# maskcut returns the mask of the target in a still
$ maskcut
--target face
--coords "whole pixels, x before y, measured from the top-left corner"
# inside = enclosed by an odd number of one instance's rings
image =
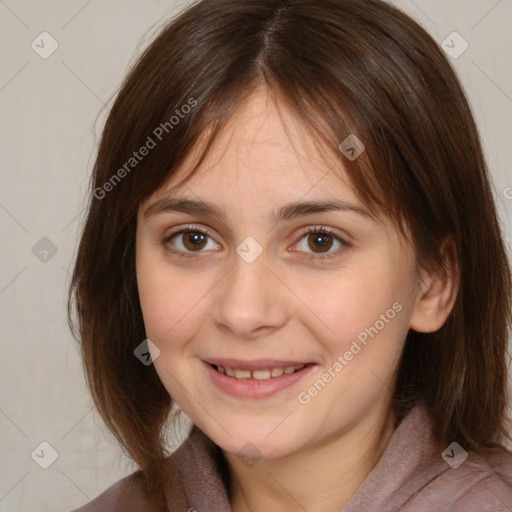
[[[373,219],[347,182],[341,161],[329,161],[290,117],[285,128],[273,102],[260,90],[247,101],[194,177],[184,186],[174,187],[189,171],[194,155],[189,158],[167,185],[153,194],[139,209],[136,242],[137,281],[147,336],[160,351],[153,363],[163,384],[182,410],[217,444],[230,454],[241,453],[251,444],[263,458],[281,458],[325,440],[339,437],[365,420],[372,410],[389,411],[390,389],[416,300],[418,273],[414,251],[409,245],[400,243],[399,235],[388,219]]]

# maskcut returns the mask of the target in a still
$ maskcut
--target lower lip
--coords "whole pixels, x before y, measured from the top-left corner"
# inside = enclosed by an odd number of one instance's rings
[[[291,374],[284,374],[278,377],[274,377],[264,380],[259,380],[251,378],[247,379],[239,379],[222,374],[215,370],[210,364],[203,361],[210,376],[215,385],[222,391],[232,396],[246,398],[267,398],[294,384],[310,373],[315,364],[308,364],[302,369]]]

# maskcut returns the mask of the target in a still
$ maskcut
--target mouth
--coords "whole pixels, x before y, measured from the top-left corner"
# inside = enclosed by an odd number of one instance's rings
[[[260,360],[256,361],[224,360],[214,360],[202,361],[212,381],[221,392],[240,398],[264,399],[271,396],[291,386],[304,378],[318,364],[294,361]]]

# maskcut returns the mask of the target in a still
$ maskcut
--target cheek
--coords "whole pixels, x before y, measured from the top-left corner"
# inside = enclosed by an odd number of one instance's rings
[[[141,280],[139,286],[140,302],[147,336],[163,348],[170,339],[182,339],[184,335],[183,330],[200,308],[193,306],[201,300],[196,295],[180,285],[180,281],[176,279],[170,280],[161,275],[159,276],[152,276],[147,279]]]
[[[214,285],[215,277],[206,273],[191,275],[190,271],[185,271],[170,265],[164,258],[149,251],[142,250],[138,253],[137,262],[137,278],[140,301],[147,337],[157,344],[161,351],[171,351],[186,344],[194,335],[207,312],[207,295]]]
[[[324,377],[333,381],[330,393],[325,393],[317,403],[318,407],[324,406],[330,410],[336,409],[340,394],[357,409],[357,401],[364,403],[375,398],[387,384],[397,367],[409,325],[408,310],[406,306],[409,274],[404,265],[399,273],[393,265],[386,265],[383,257],[382,264],[361,266],[359,272],[351,271],[338,275],[336,280],[328,279],[313,286],[303,286],[302,292],[313,313],[305,316],[303,322],[321,344],[326,355],[325,369],[331,373]]]
[[[304,303],[310,311],[304,318],[311,330],[316,331],[320,339],[331,340],[332,349],[343,350],[348,343],[362,333],[364,338],[365,329],[370,328],[376,324],[379,331],[389,330],[389,326],[393,323],[400,323],[399,331],[402,327],[402,321],[395,322],[400,316],[396,310],[401,308],[394,304],[399,303],[401,306],[404,299],[404,291],[401,282],[394,278],[393,270],[384,266],[368,266],[357,271],[341,272],[335,276],[331,275],[319,280],[306,282],[299,287],[297,294],[303,298]]]
[[[315,379],[305,385],[299,398],[301,404],[311,404],[316,414],[324,418],[325,424],[340,424],[346,421],[347,410],[355,415],[362,414],[370,404],[374,402],[384,389],[390,389],[390,380],[397,367],[408,327],[408,313],[404,303],[407,299],[405,283],[387,266],[367,267],[363,272],[349,274],[311,286],[304,286],[301,291],[307,304],[311,304],[311,311],[301,321],[323,347],[326,358],[320,379]],[[326,393],[322,383],[318,384],[319,380],[325,383]]]
[[[161,381],[175,402],[181,406],[186,405],[189,398],[185,388],[195,396],[199,395],[199,390],[195,389],[194,383],[189,381],[189,377],[194,371],[187,360],[189,341],[193,339],[201,322],[200,317],[205,314],[204,305],[201,298],[210,287],[196,279],[187,278],[174,269],[155,258],[141,254],[137,262],[137,273],[139,294],[146,335],[159,349],[159,355],[154,362],[155,369]]]
[[[136,271],[139,296],[147,337],[159,345],[166,332],[172,329],[179,317],[180,306],[181,296],[177,291],[175,282],[171,283],[171,277],[168,270],[156,256],[153,251],[141,246],[141,241],[138,242],[136,257]]]

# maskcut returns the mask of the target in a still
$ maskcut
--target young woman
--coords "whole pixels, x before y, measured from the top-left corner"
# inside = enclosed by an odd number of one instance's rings
[[[89,211],[79,247],[71,291],[88,383],[102,417],[139,469],[79,511],[305,511],[310,512],[508,510],[512,509],[512,454],[502,446],[507,434],[507,343],[511,318],[511,275],[477,131],[464,92],[442,51],[420,26],[389,4],[376,0],[202,0],[171,21],[135,64],[123,85],[106,122],[94,170]],[[194,422],[188,439],[170,456],[166,444],[173,403]]]

